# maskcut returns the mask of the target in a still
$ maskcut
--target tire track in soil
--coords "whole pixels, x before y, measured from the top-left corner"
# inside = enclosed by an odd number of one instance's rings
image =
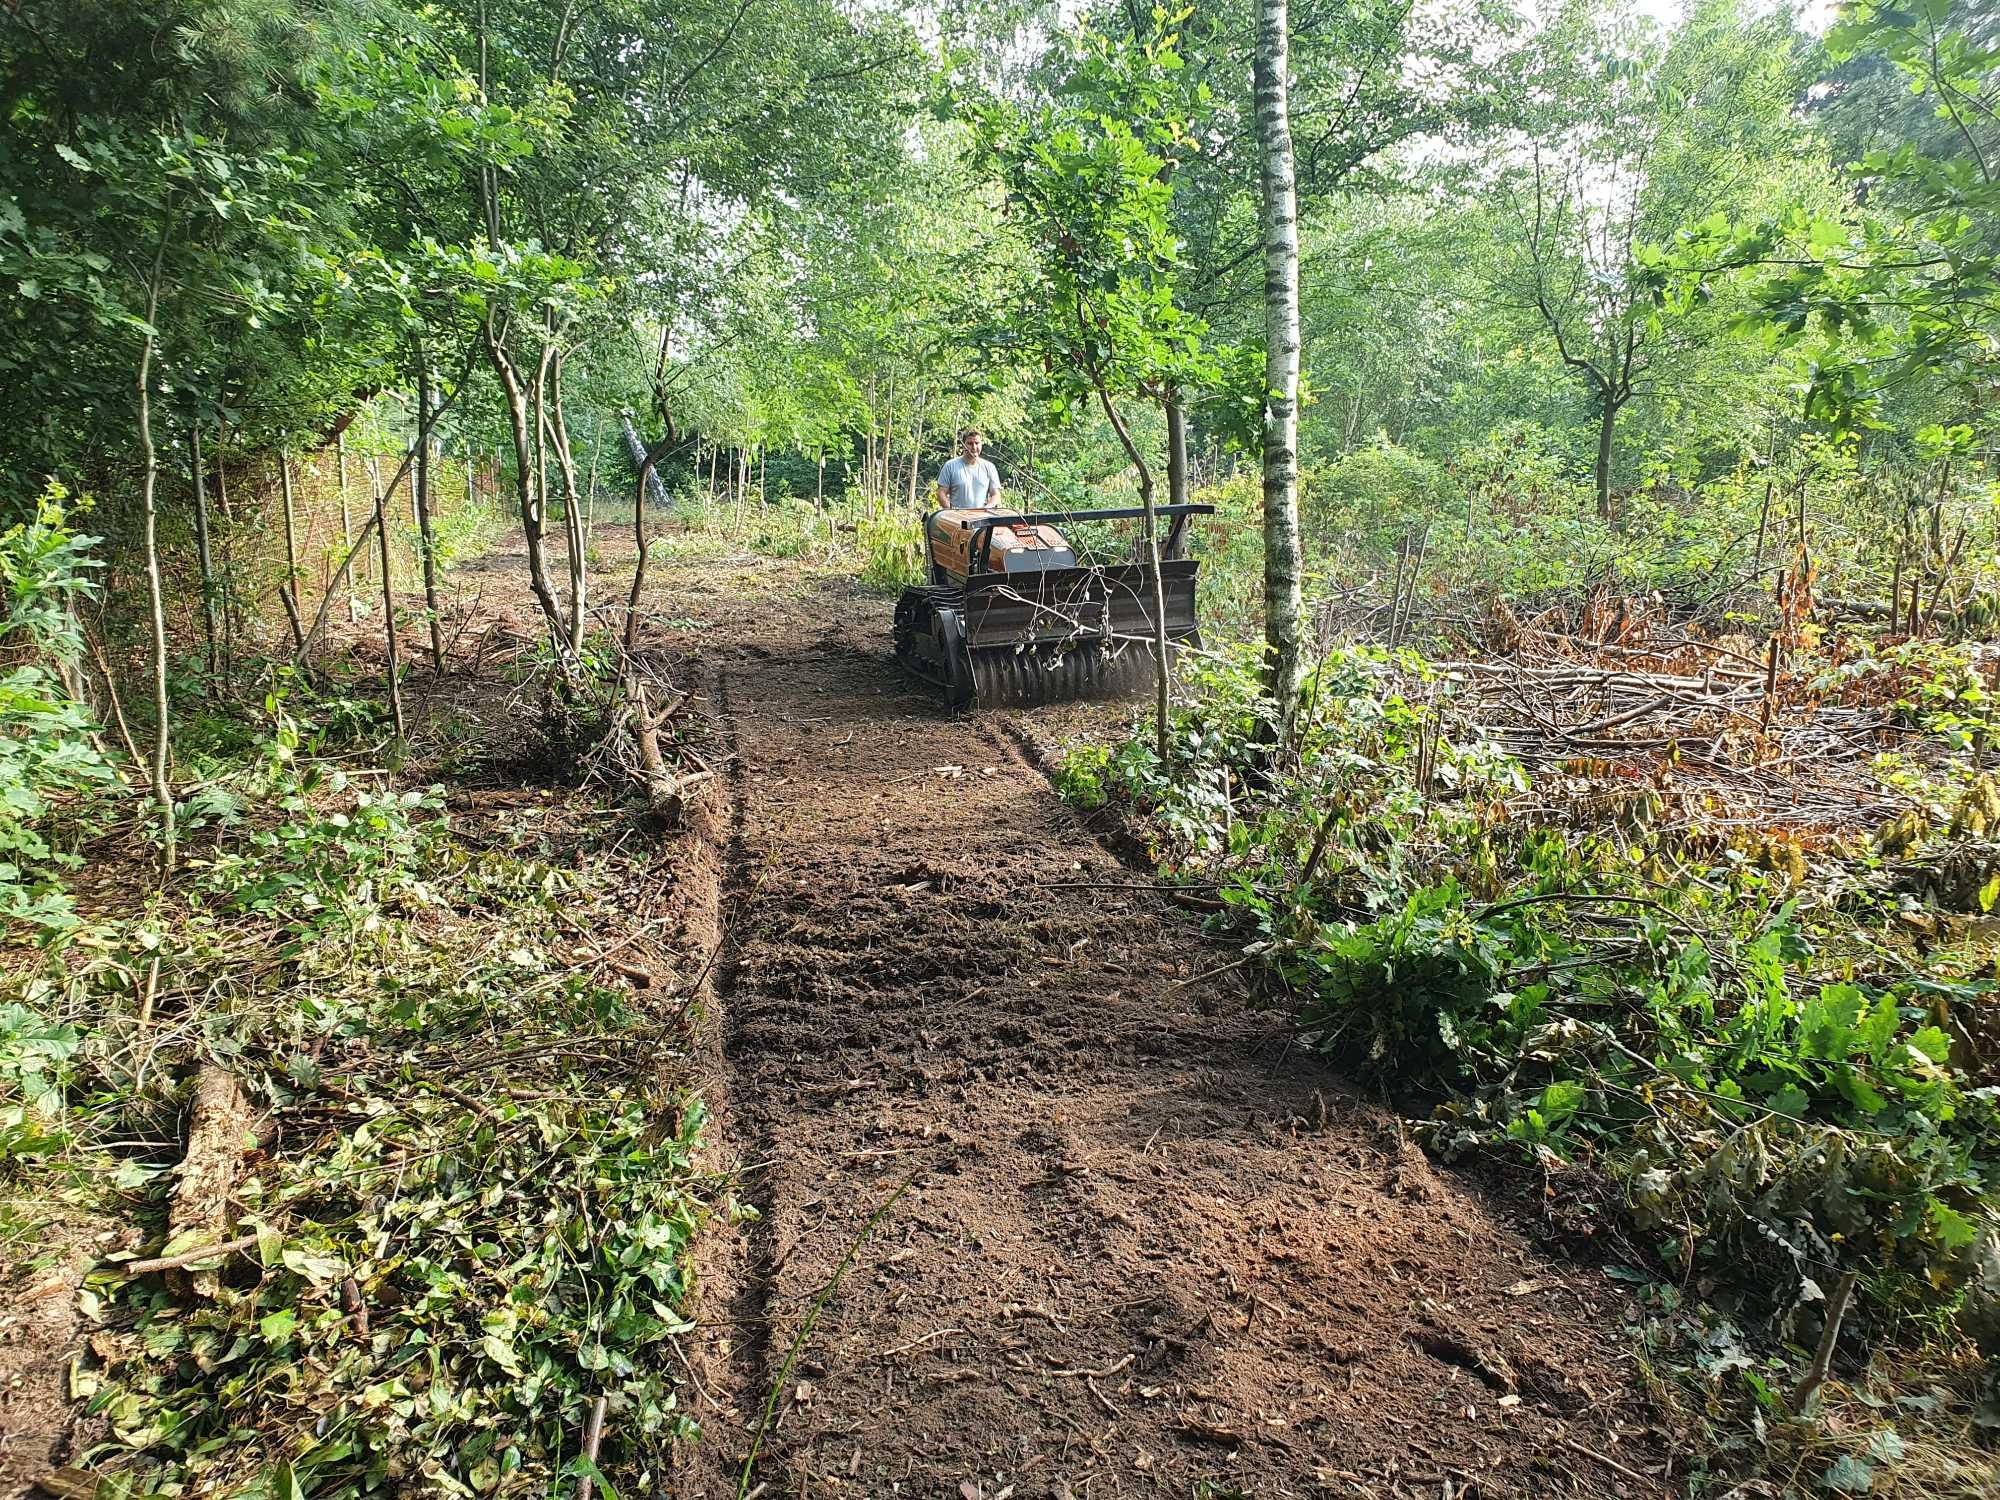
[[[694,1339],[705,1438],[682,1449],[677,1494],[730,1496],[788,1351],[800,1349],[751,1480],[767,1496],[1290,1496],[1664,1494],[1588,1457],[1606,1453],[1627,1470],[1658,1464],[1604,1282],[1546,1258],[1469,1188],[1403,1141],[1398,1125],[1316,1061],[1290,1054],[1274,1017],[1247,1011],[1226,980],[1190,980],[1219,961],[1187,919],[1096,844],[1022,756],[1010,724],[946,716],[898,678],[885,650],[887,606],[854,607],[824,588],[811,608],[726,613],[709,655],[731,760],[715,1126],[754,1220],[715,1225],[703,1246],[704,1325]],[[801,1324],[876,1210],[907,1180],[908,1187],[858,1252],[807,1339]]]

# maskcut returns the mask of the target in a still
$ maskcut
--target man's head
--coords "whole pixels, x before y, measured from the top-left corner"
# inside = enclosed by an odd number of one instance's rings
[[[961,433],[961,455],[969,461],[980,457],[983,444],[983,436],[977,428],[968,428]]]

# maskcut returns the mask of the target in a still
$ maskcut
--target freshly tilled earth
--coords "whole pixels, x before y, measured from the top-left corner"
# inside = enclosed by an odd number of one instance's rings
[[[898,674],[888,655],[889,604],[828,581],[739,566],[689,566],[662,579],[699,656],[728,756],[713,1096],[721,1154],[742,1211],[712,1231],[703,1253],[704,1325],[691,1343],[704,1437],[681,1455],[680,1494],[955,1496],[1639,1495],[1666,1491],[1608,1282],[1540,1249],[1475,1187],[1431,1163],[1330,1067],[1293,1049],[1280,1017],[1248,1006],[1234,952],[1096,842],[1022,753],[1019,718],[949,716]]]

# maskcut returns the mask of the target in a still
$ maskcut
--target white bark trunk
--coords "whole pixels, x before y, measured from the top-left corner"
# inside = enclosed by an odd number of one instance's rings
[[[1263,423],[1263,481],[1265,552],[1267,669],[1286,744],[1291,740],[1304,670],[1296,441],[1300,346],[1298,250],[1294,152],[1288,116],[1288,0],[1258,0],[1258,29],[1254,63],[1254,97],[1260,147],[1265,278],[1266,390]]]
[[[168,645],[163,602],[163,586],[157,539],[157,453],[152,434],[150,416],[150,381],[161,276],[167,237],[163,231],[151,275],[145,334],[136,379],[138,432],[143,457],[142,498],[144,560],[148,584],[151,669],[156,724],[150,771],[151,789],[162,820],[164,867],[172,871],[176,856],[175,812],[168,774],[170,723],[168,684]]]

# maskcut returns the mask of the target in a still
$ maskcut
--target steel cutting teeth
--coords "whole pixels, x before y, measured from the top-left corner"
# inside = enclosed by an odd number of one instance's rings
[[[970,652],[975,704],[980,707],[1034,706],[1077,699],[1131,696],[1145,691],[1153,681],[1153,656],[1144,648],[1128,647],[1114,656],[1091,644],[1057,652],[992,648]]]

